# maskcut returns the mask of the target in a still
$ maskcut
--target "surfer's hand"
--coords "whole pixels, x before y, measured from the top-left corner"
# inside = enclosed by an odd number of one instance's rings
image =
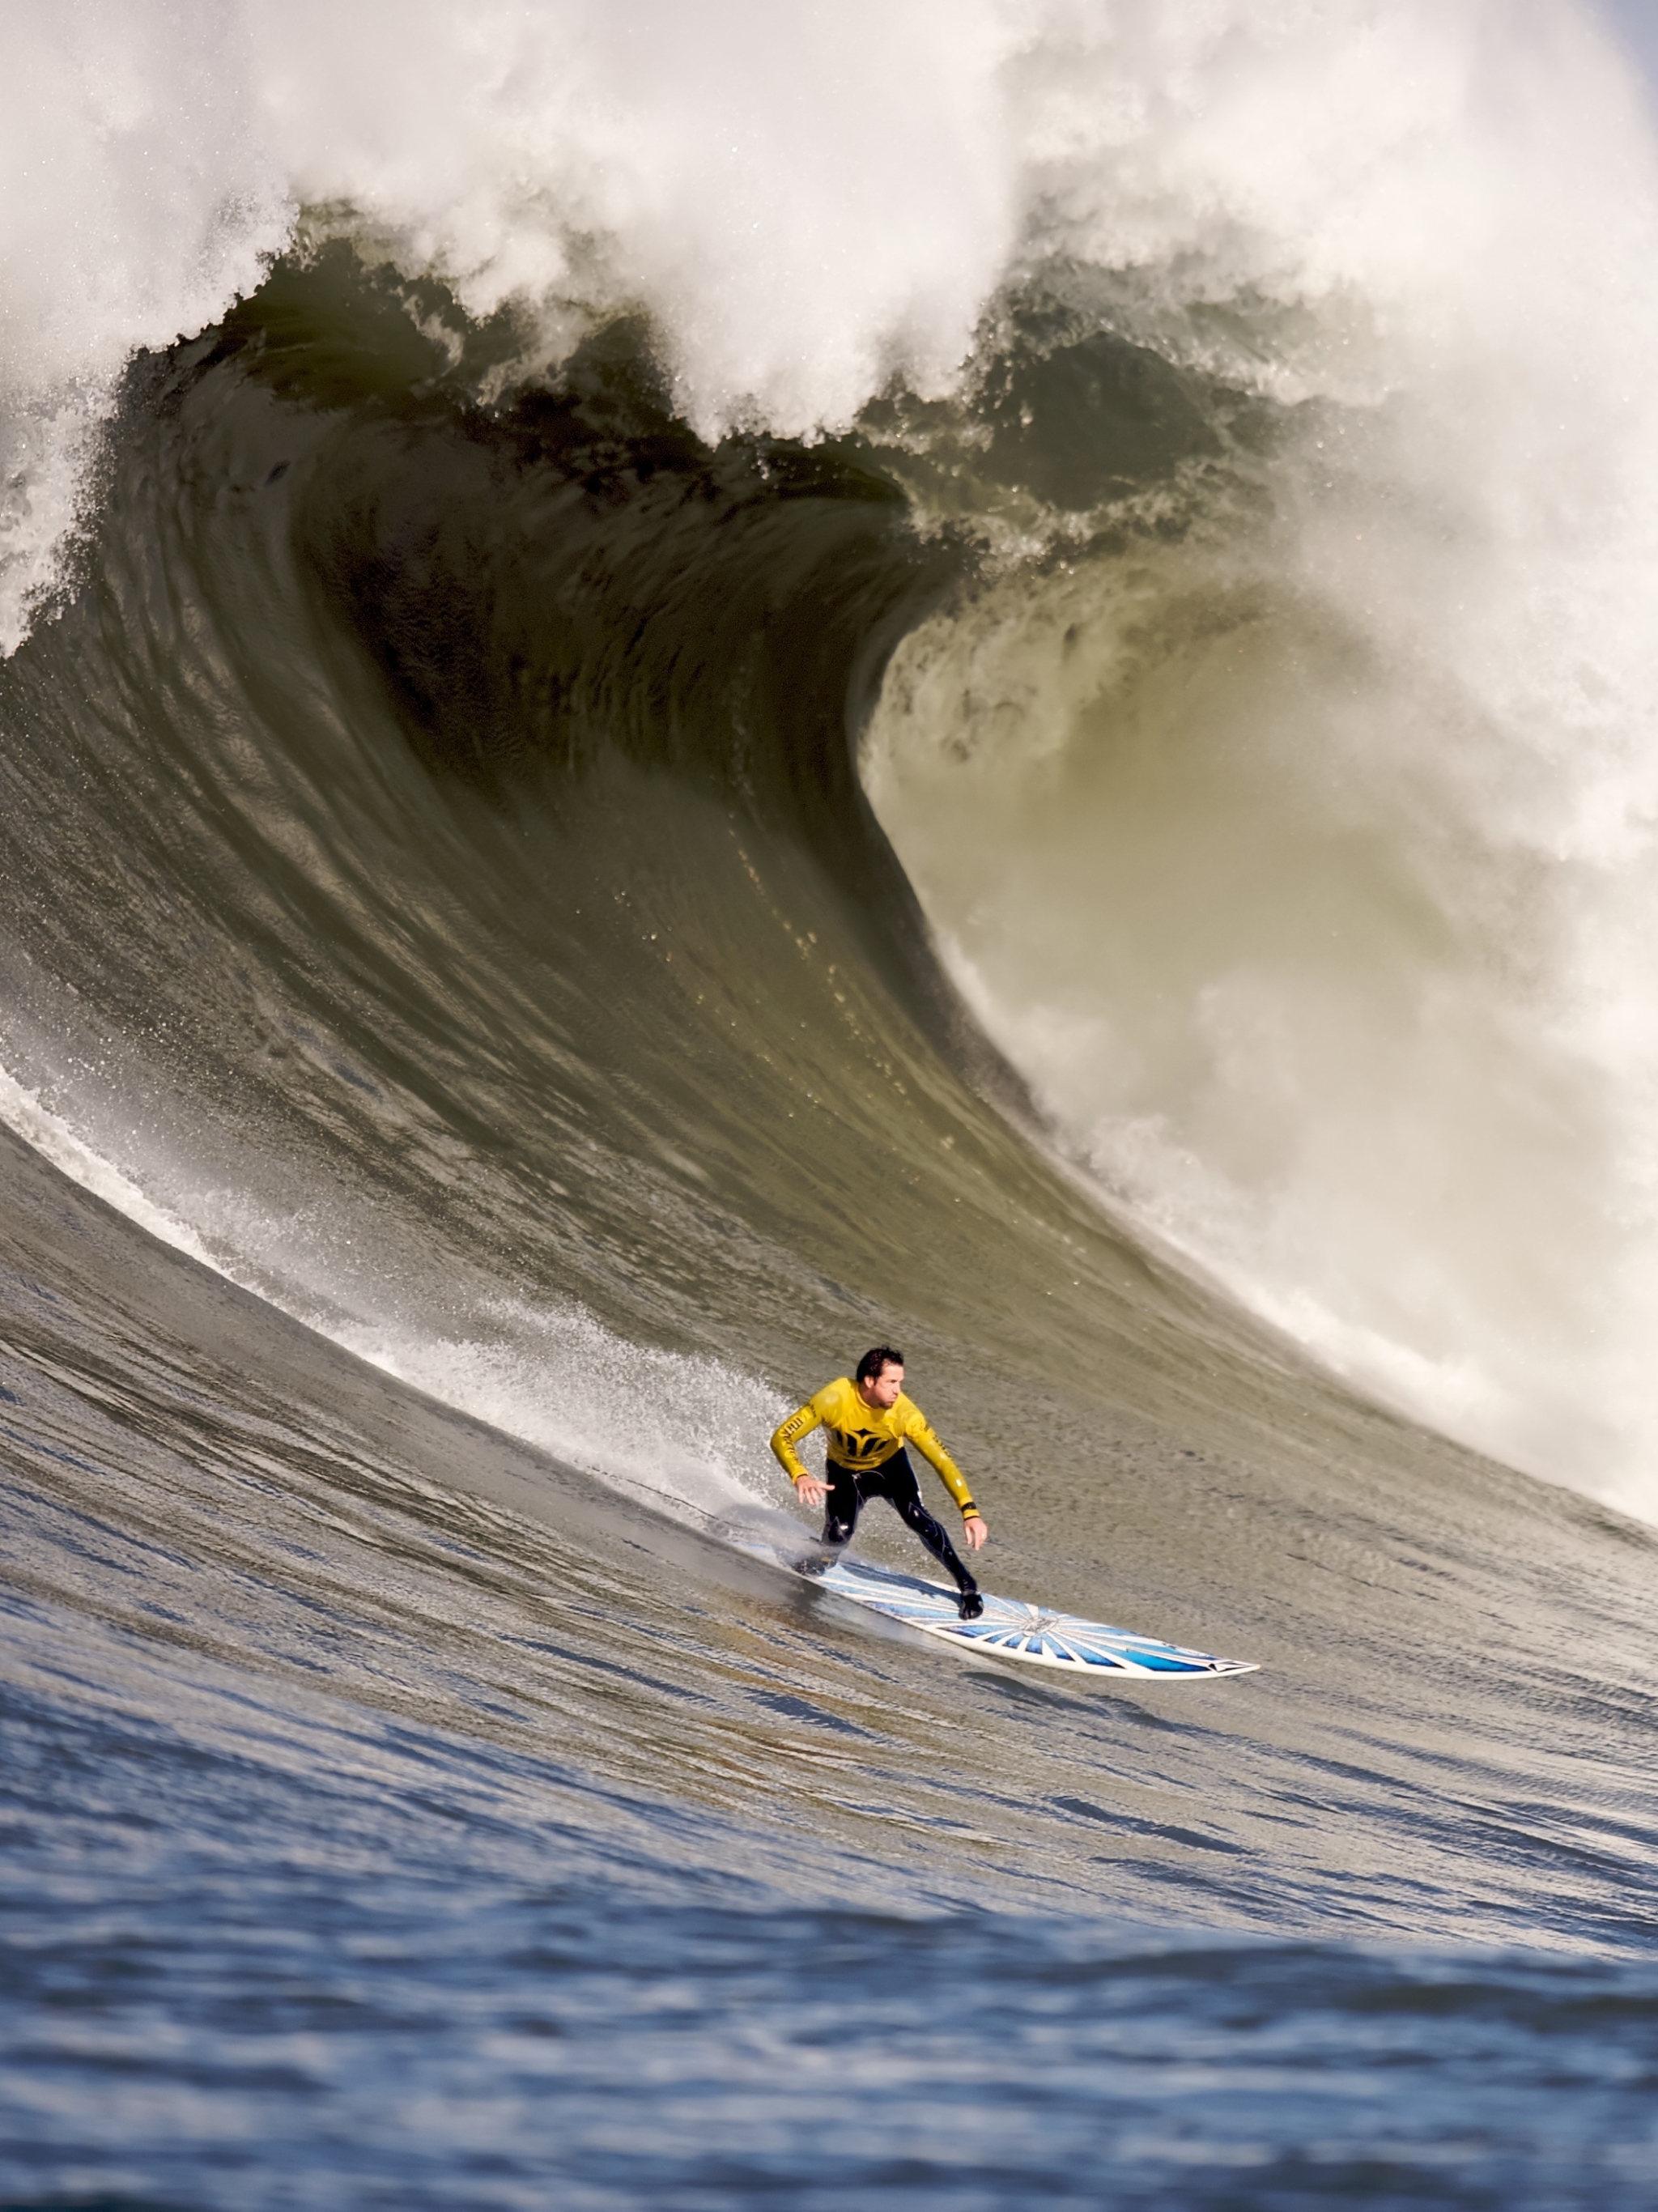
[[[822,1504],[828,1496],[828,1486],[824,1482],[809,1474],[804,1474],[795,1481],[795,1488],[798,1494],[809,1507],[816,1507]]]
[[[963,1526],[964,1537],[969,1547],[975,1552],[982,1547],[987,1538],[987,1525],[981,1514],[975,1512],[965,1516]]]

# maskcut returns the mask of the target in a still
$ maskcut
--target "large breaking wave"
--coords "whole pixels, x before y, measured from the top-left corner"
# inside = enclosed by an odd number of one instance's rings
[[[802,15],[741,8],[359,10],[70,9],[24,30],[8,94],[6,637],[8,771],[10,1119],[98,1159],[222,1266],[402,1370],[598,1462],[655,1470],[704,1389],[709,1434],[686,1458],[763,1488],[750,1438],[824,1313],[890,1307],[909,1255],[950,1250],[960,1206],[1026,1205],[1025,1131],[1092,1178],[1116,1216],[1389,1402],[1508,1460],[1649,1510],[1655,1309],[1653,740],[1652,143],[1620,60],[1581,9],[982,5]],[[958,1317],[963,1342],[1005,1326],[993,1300]]]
[[[969,0],[846,7],[88,5],[9,21],[0,112],[4,643],[0,666],[0,1822],[6,1837],[0,2194],[9,2202],[409,2203],[1173,2203],[1648,2201],[1653,1554],[1651,1486],[1654,1160],[1651,132],[1600,21],[1573,6]],[[784,1572],[804,1526],[764,1442],[776,1414],[874,1340],[895,1341],[990,1517],[989,1587],[1261,1662],[1244,1680],[1108,1695],[908,1638]],[[904,1532],[872,1515],[859,1548],[913,1565]]]

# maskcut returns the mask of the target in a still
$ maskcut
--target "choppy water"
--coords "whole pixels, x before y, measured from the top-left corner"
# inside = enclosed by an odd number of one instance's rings
[[[155,1244],[15,1149],[9,1164],[6,1379],[4,2201],[15,2205],[456,2205],[1017,2201],[1509,2204],[1642,2203],[1652,2189],[1658,1993],[1649,1930],[1650,1665],[1641,1649],[1652,1540],[1570,1500],[1472,1468],[1448,1513],[1420,1498],[1415,1533],[1304,1498],[1285,1581],[1332,1580],[1348,1617],[1289,1641],[1212,1586],[1202,1618],[1262,1653],[1270,1675],[1110,1697],[967,1663],[865,1620],[397,1385]],[[1521,1530],[1499,1568],[1480,1504]],[[1096,1585],[1127,1604],[1140,1572],[1098,1568]]]
[[[800,127],[706,151],[730,118],[770,116],[743,15],[563,9],[401,24],[403,83],[453,118],[441,173],[398,165],[414,110],[313,76],[288,24],[251,6],[191,28],[112,7],[16,32],[18,144],[59,163],[55,221],[19,199],[9,313],[52,236],[63,281],[0,366],[15,465],[0,544],[18,647],[0,667],[0,1462],[3,1480],[0,2205],[132,2209],[782,2203],[1644,2205],[1654,2195],[1652,1304],[1649,525],[1651,134],[1626,64],[1576,9],[1315,11],[932,9],[917,3],[825,34],[780,16]],[[764,1440],[782,1410],[887,1340],[991,1516],[991,1586],[1261,1663],[1247,1679],[1114,1694],[956,1657],[769,1568],[801,1526]],[[877,91],[849,106],[829,64],[855,32]],[[216,119],[173,170],[182,113]]]

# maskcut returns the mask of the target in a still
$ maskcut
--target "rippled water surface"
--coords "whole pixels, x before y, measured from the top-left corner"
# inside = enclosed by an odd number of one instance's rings
[[[1114,1696],[979,1666],[878,1626],[385,1379],[139,1234],[14,1147],[6,1353],[3,2198],[14,2207],[576,2203],[1101,2201],[1135,2203],[1642,2203],[1652,2188],[1658,1993],[1649,1937],[1644,1703],[1585,1668],[1534,1662],[1479,1741],[1428,1687],[1447,1655],[1371,1691],[1294,1651],[1258,1679]],[[1565,1547],[1618,1565],[1631,1541],[1546,1493]],[[1490,1607],[1466,1572],[1438,1604]]]

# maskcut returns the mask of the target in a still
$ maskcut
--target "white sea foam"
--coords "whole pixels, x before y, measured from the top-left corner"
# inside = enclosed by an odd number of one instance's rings
[[[67,0],[50,9],[8,9],[0,106],[0,653],[16,649],[33,610],[50,598],[63,545],[77,520],[90,465],[123,369],[136,349],[167,345],[207,325],[258,276],[262,256],[278,249],[292,222],[282,167],[252,123],[249,56],[239,14],[207,0],[135,9],[113,0]]]
[[[44,1103],[38,1091],[21,1084],[0,1066],[0,1121],[71,1179],[161,1239],[208,1267],[217,1264],[196,1230],[179,1214],[155,1202],[140,1183],[88,1144],[63,1116]]]
[[[629,1344],[578,1307],[501,1298],[478,1310],[467,1336],[442,1338],[391,1324],[325,1322],[329,1334],[372,1364],[629,1492],[711,1522],[750,1519],[766,1502],[780,1506],[789,1487],[767,1449],[766,1439],[791,1407],[762,1383],[721,1361]]]
[[[1213,523],[1184,544],[1009,582],[907,640],[891,669],[866,762],[872,792],[979,1017],[1029,1078],[1063,1136],[1128,1207],[1332,1364],[1394,1403],[1511,1461],[1658,1513],[1650,1455],[1658,1438],[1658,1003],[1648,949],[1658,936],[1658,639],[1649,614],[1658,572],[1658,317],[1647,273],[1658,228],[1658,176],[1645,109],[1588,19],[1556,10],[1396,9],[1367,19],[1289,9],[1213,44],[1179,10],[1146,19],[1147,96],[1125,131],[1116,190],[1093,197],[1073,179],[1051,216],[1077,253],[1140,271],[1145,329],[1175,331],[1187,307],[1230,297],[1237,309],[1215,367],[1288,399],[1316,398],[1275,461],[1274,514]],[[1217,343],[1193,321],[1190,356]]]
[[[727,0],[688,8],[663,0],[477,0],[463,10],[443,0],[66,0],[60,9],[11,14],[0,106],[0,434],[9,495],[0,524],[0,650],[13,650],[50,583],[90,449],[130,354],[199,331],[223,312],[290,238],[301,204],[326,210],[412,270],[437,270],[479,314],[513,301],[555,349],[589,309],[642,302],[659,319],[688,414],[708,428],[756,416],[787,432],[845,420],[896,366],[933,386],[958,366],[1012,245],[1017,199],[1000,71],[1020,34],[1017,13],[998,0],[846,0],[833,11]]]
[[[477,313],[514,301],[556,347],[590,308],[639,301],[656,313],[687,413],[708,429],[754,416],[786,434],[842,424],[895,369],[934,390],[960,370],[983,312],[1011,267],[1057,250],[1106,269],[1140,268],[1177,303],[1249,288],[1297,305],[1346,303],[1255,374],[1286,390],[1376,389],[1413,364],[1461,435],[1490,414],[1548,416],[1579,361],[1569,326],[1520,315],[1533,365],[1501,392],[1467,391],[1436,347],[1475,310],[1512,335],[1525,295],[1506,240],[1559,270],[1575,254],[1583,294],[1636,281],[1649,157],[1627,77],[1581,7],[1546,0],[1519,13],[1472,0],[1404,0],[1386,12],[1352,0],[846,0],[833,11],[762,0],[478,0],[464,10],[440,0],[68,0],[52,10],[12,10],[0,103],[0,403],[7,481],[0,647],[14,646],[75,507],[75,478],[128,356],[211,323],[290,239],[301,205],[329,211],[412,268],[440,271]],[[1382,319],[1395,342],[1384,360],[1346,340]],[[1597,372],[1603,398],[1627,386]]]
[[[325,1231],[250,1200],[245,1190],[203,1189],[164,1153],[153,1132],[83,1129],[0,1066],[0,1121],[77,1183],[156,1237],[386,1372],[625,1492],[731,1530],[766,1526],[767,1508],[780,1508],[788,1490],[765,1441],[789,1407],[764,1384],[719,1360],[629,1343],[576,1304],[496,1297],[474,1305],[461,1332],[398,1316],[403,1302],[382,1279],[386,1251],[346,1194],[337,1194]],[[361,1273],[380,1281],[365,1298],[341,1258],[355,1247],[375,1254]]]

